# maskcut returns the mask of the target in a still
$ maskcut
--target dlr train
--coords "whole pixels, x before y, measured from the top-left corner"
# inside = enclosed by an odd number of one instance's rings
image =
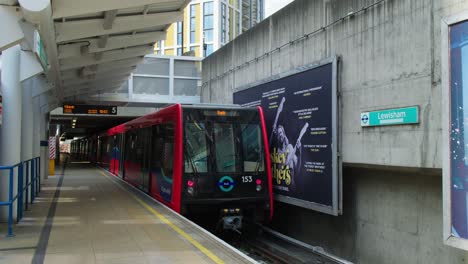
[[[261,222],[270,220],[273,214],[272,178],[266,128],[262,108],[244,108],[233,106],[217,107],[175,104],[112,128],[100,134],[73,141],[70,149],[74,155],[94,162],[179,213],[190,217],[198,215],[216,215],[218,225],[226,229],[240,229],[244,221]]]

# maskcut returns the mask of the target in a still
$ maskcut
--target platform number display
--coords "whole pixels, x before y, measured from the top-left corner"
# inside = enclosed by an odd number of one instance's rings
[[[95,105],[87,105],[67,104],[63,104],[63,114],[79,114],[100,115],[117,115],[117,106]]]

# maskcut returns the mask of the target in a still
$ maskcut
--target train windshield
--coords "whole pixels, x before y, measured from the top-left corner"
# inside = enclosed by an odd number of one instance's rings
[[[209,172],[222,173],[263,172],[265,168],[264,163],[264,149],[262,144],[261,129],[259,121],[258,112],[252,110],[248,111],[243,110],[228,112],[224,115],[208,115],[201,110],[197,109],[189,109],[185,119],[185,162],[184,167],[186,173],[205,173]]]

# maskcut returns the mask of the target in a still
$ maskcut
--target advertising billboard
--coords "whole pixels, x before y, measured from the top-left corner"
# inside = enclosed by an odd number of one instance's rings
[[[264,109],[270,148],[275,198],[280,201],[335,215],[340,214],[340,180],[338,168],[337,148],[338,144],[337,125],[336,58],[331,58],[317,65],[303,68],[235,92],[233,100],[235,104],[251,107],[260,105]]]
[[[443,99],[445,112],[442,114],[444,147],[443,181],[444,221],[444,235],[445,243],[449,245],[468,250],[468,11],[463,14],[459,15],[443,20],[442,27],[442,81],[444,94]]]

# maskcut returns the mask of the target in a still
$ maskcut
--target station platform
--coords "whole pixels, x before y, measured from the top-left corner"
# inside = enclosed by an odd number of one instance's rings
[[[3,224],[0,236],[0,263],[64,263],[68,264],[81,263],[130,263],[134,264],[147,263],[255,263],[255,261],[214,236],[115,177],[89,163],[69,162],[65,169],[57,170],[58,175],[52,176],[43,184],[42,191],[30,210],[26,211],[23,220],[14,227],[15,237],[9,238],[5,237],[6,232]]]

